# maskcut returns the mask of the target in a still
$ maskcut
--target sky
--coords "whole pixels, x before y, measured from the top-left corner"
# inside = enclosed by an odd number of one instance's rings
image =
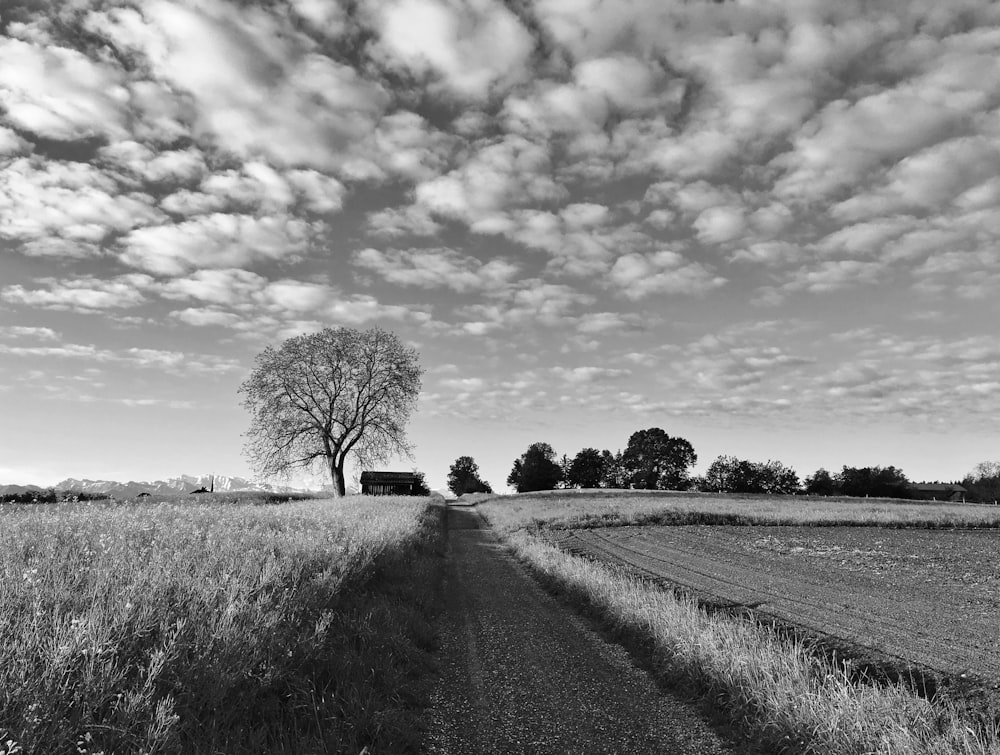
[[[386,469],[421,469],[438,489],[457,456],[472,455],[493,487],[502,490],[514,459],[539,440],[572,457],[583,447],[622,449],[635,430],[658,426],[693,443],[701,472],[720,454],[787,463],[804,477],[820,467],[895,465],[914,480],[953,480],[1000,453],[1000,4],[992,0],[355,0],[5,0],[0,11],[0,482],[51,484],[66,477],[147,481],[186,474],[252,475],[241,445],[250,420],[237,392],[262,348],[322,327],[386,328],[417,349],[426,372],[410,431],[415,458],[388,462]]]

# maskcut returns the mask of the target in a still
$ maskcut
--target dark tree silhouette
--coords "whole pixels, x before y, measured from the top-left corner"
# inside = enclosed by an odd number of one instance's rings
[[[832,496],[840,493],[838,481],[824,468],[820,468],[811,476],[806,478],[805,483],[805,493],[809,495]]]
[[[595,488],[599,487],[604,477],[604,462],[600,451],[593,448],[583,448],[574,458],[569,466],[568,477],[569,484],[575,487],[586,488]]]
[[[471,456],[461,456],[451,465],[448,476],[448,487],[457,497],[467,493],[493,493],[491,486],[480,478],[478,465]]]
[[[682,438],[672,438],[663,430],[655,427],[633,433],[622,456],[622,461],[630,484],[637,489],[684,489],[688,482],[687,470],[696,463],[697,457],[690,443]]]
[[[404,345],[394,334],[378,328],[362,331],[347,328],[325,329],[320,332],[289,338],[276,349],[269,346],[257,357],[255,369],[239,389],[252,416],[245,451],[258,474],[265,477],[285,474],[294,469],[321,465],[327,470],[337,496],[345,495],[344,463],[350,453],[364,466],[388,460],[393,455],[410,456],[404,430],[419,394],[422,373],[416,351]]]
[[[531,445],[523,455],[515,461],[511,472],[506,483],[515,488],[518,493],[554,489],[562,478],[562,472],[559,465],[555,460],[555,452],[548,443],[538,442]]]
[[[705,490],[719,492],[773,494],[791,494],[799,491],[799,477],[793,470],[777,461],[753,462],[723,455],[718,457],[709,467],[705,475]]]
[[[857,468],[844,466],[838,477],[838,481],[841,492],[847,496],[863,497],[868,496],[876,497],[909,498],[908,480],[903,472],[893,466],[885,467],[873,467]]]

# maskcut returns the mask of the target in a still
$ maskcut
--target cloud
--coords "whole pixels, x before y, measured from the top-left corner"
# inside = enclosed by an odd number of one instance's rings
[[[463,99],[483,100],[496,88],[506,87],[526,76],[528,59],[534,47],[534,40],[515,15],[502,4],[493,0],[474,0],[462,3],[445,0],[387,0],[378,4],[374,14],[381,49],[388,65],[398,65],[417,75],[430,75],[430,90]]]
[[[827,198],[844,188],[856,184],[883,161],[895,161],[916,150],[930,146],[953,133],[961,116],[929,100],[923,93],[907,86],[864,96],[856,102],[835,101],[824,107],[817,117],[813,128],[807,129],[794,138],[792,151],[775,158],[773,165],[786,169],[787,173],[775,185],[776,194],[790,203]]]
[[[723,277],[714,275],[700,263],[687,261],[682,255],[672,251],[661,251],[651,254],[630,253],[619,257],[610,271],[610,279],[625,297],[636,300],[655,294],[701,294],[724,285],[726,281]]]
[[[390,282],[405,286],[414,286],[431,289],[446,288],[462,293],[497,289],[506,286],[520,270],[517,265],[499,258],[483,263],[473,258],[464,256],[450,249],[418,249],[381,251],[373,248],[368,248],[355,253],[353,259],[354,265],[371,270]]]
[[[109,363],[133,367],[162,369],[174,373],[222,374],[244,369],[237,360],[209,355],[135,347],[117,350],[99,348],[93,345],[65,343],[58,346],[12,346],[0,343],[0,354],[16,357],[30,357],[85,360],[90,363]]]
[[[581,315],[577,320],[577,330],[581,333],[593,335],[615,331],[621,331],[633,329],[640,327],[640,320],[639,316],[607,311],[605,312],[588,312]]]
[[[218,268],[248,266],[263,260],[293,259],[307,250],[312,234],[311,226],[305,220],[283,216],[269,217],[213,213],[170,225],[151,226],[132,231],[123,237],[120,258],[126,265],[160,275],[179,275],[196,268]]]
[[[474,231],[488,233],[500,232],[509,226],[509,221],[498,212],[509,207],[553,201],[566,197],[567,190],[552,179],[550,157],[547,147],[516,136],[509,135],[497,142],[483,146],[459,167],[442,176],[416,184],[415,195],[417,204],[433,213],[449,218],[466,221]]]
[[[368,134],[388,101],[388,95],[378,84],[362,79],[355,70],[315,51],[315,44],[280,15],[253,7],[241,7],[218,0],[205,0],[194,7],[158,0],[143,4],[142,17],[130,10],[93,11],[87,16],[88,29],[109,39],[118,47],[143,57],[154,77],[191,97],[190,128],[200,138],[215,141],[246,159],[262,156],[280,166],[332,168],[345,165],[344,150],[351,140]],[[309,15],[315,20],[319,7],[313,6]],[[155,105],[156,91],[146,92]]]
[[[595,300],[593,296],[562,284],[550,284],[538,279],[524,279],[511,286],[491,294],[491,303],[469,305],[455,310],[459,317],[473,318],[462,323],[461,330],[473,335],[482,335],[503,328],[537,324],[555,327],[575,322],[574,314],[579,308],[591,305]]]
[[[9,122],[18,128],[38,136],[66,141],[101,135],[112,139],[124,137],[128,95],[121,73],[112,66],[91,60],[76,50],[60,46],[35,44],[7,37],[0,37],[0,103]]]
[[[618,382],[632,374],[631,370],[626,369],[608,368],[592,366],[584,366],[572,368],[556,367],[551,370],[553,374],[570,384],[585,384],[599,382]]]
[[[719,244],[731,241],[739,237],[746,228],[744,214],[741,208],[723,206],[707,208],[700,214],[693,224],[699,238],[703,243],[714,244]]]
[[[427,209],[411,205],[403,208],[388,208],[370,213],[368,217],[368,228],[373,235],[392,238],[406,235],[423,236],[431,236],[437,234],[442,228],[441,224],[434,220]]]
[[[856,260],[835,260],[822,262],[813,267],[804,267],[794,272],[790,280],[785,286],[786,290],[803,290],[814,293],[824,293],[840,290],[858,285],[874,285],[879,281],[885,270],[885,265],[878,262],[868,262]]]
[[[44,341],[51,341],[58,340],[61,336],[55,331],[46,327],[22,326],[0,326],[0,337],[6,337],[14,339],[26,338]]]
[[[199,270],[187,276],[165,282],[158,290],[165,299],[179,301],[194,301],[207,306],[194,306],[172,311],[171,318],[196,327],[218,326],[229,328],[248,335],[283,334],[290,329],[296,333],[317,330],[328,324],[359,325],[382,320],[413,323],[428,326],[433,322],[427,308],[386,304],[371,296],[358,294],[345,295],[341,290],[326,283],[305,281],[287,278],[272,281],[253,272],[237,269]]]
[[[48,288],[30,290],[21,285],[6,286],[0,292],[0,298],[7,302],[45,309],[72,311],[83,313],[132,308],[146,301],[142,291],[152,283],[151,277],[139,274],[131,274],[108,280],[92,278],[81,278],[62,281],[50,278],[38,280]]]
[[[34,158],[16,158],[0,172],[0,237],[20,242],[22,251],[33,256],[91,257],[99,253],[97,245],[114,233],[121,233],[162,219],[162,214],[152,206],[153,198],[141,193],[123,191],[114,180],[99,170],[84,163],[50,161],[44,164]]]

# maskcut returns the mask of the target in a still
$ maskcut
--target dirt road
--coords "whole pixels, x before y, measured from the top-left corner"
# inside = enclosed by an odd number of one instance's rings
[[[451,755],[503,753],[572,754],[627,753],[668,753],[672,755],[714,755],[734,752],[691,704],[661,692],[646,673],[634,667],[626,651],[605,641],[573,613],[542,590],[517,562],[508,555],[474,508],[449,507],[449,545],[444,608],[440,621],[442,670],[433,690],[425,752]]]

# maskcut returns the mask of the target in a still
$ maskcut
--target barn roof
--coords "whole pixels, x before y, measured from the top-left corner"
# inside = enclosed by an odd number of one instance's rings
[[[414,482],[418,479],[414,473],[410,472],[372,471],[363,471],[361,475],[361,482],[402,482]]]
[[[935,483],[912,483],[908,486],[914,490],[924,492],[946,492],[950,493],[957,492],[963,493],[968,492],[966,488],[959,484]]]

